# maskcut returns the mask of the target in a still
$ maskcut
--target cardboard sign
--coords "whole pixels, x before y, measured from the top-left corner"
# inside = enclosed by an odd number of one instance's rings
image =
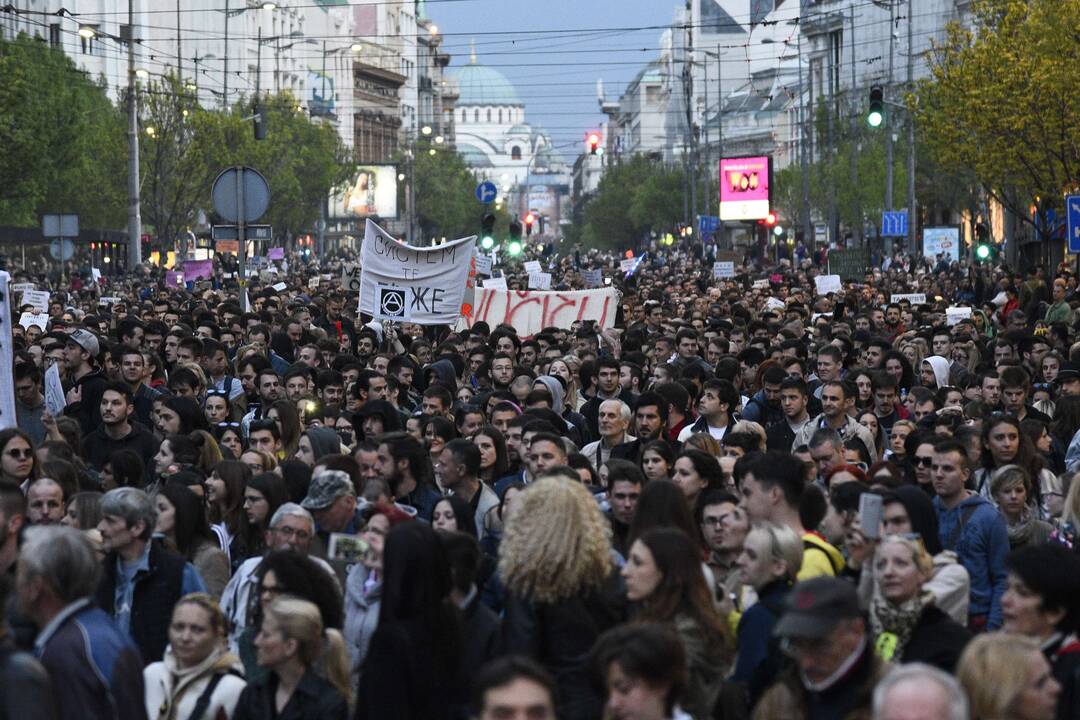
[[[285,256],[284,255],[284,247],[273,247],[268,250],[267,256],[269,260],[283,260]]]
[[[405,244],[387,233],[368,218],[361,253],[361,279],[358,309],[378,320],[408,321],[423,325],[453,324],[461,317],[475,251],[476,235],[462,238],[431,247],[416,247]]]
[[[481,255],[477,255],[474,259],[476,274],[490,277],[492,274],[492,266],[493,262],[491,256]]]
[[[716,261],[713,266],[713,277],[717,279],[735,278],[735,272],[734,263],[732,262]]]
[[[184,261],[183,278],[185,282],[193,282],[200,279],[212,279],[213,275],[213,260],[208,260],[192,261]]]
[[[526,261],[522,264],[525,270],[529,274],[542,272],[542,267],[540,261]]]
[[[582,270],[580,274],[585,285],[589,288],[597,288],[602,286],[604,281],[602,269],[598,268],[596,269]]]
[[[912,305],[921,305],[926,303],[926,296],[922,293],[910,293],[908,294],[892,294],[890,297],[890,303],[899,303],[906,300]]]
[[[766,289],[769,287],[770,283],[768,279],[761,279],[753,281],[752,285],[752,289]]]
[[[360,280],[361,272],[359,264],[353,263],[347,263],[342,266],[341,281],[342,288],[348,292],[354,292],[359,293],[360,289]]]
[[[614,288],[574,291],[513,291],[497,290],[486,286],[477,290],[474,311],[471,317],[461,319],[458,324],[459,329],[470,327],[476,322],[484,321],[493,327],[498,324],[505,323],[513,326],[520,337],[529,337],[548,327],[569,327],[575,321],[592,320],[600,330],[613,327],[620,294]]]
[[[505,276],[499,276],[501,277],[489,278],[483,281],[482,289],[501,290],[507,290],[506,280]]]
[[[66,397],[62,385],[60,377],[58,364],[53,363],[46,371],[44,377],[44,392],[46,408],[53,417],[60,417],[63,413],[66,404]]]
[[[970,319],[972,316],[972,308],[968,307],[954,307],[956,306],[946,308],[946,322],[947,326],[952,326],[956,325],[962,320]]]
[[[47,311],[49,307],[50,292],[45,290],[29,290],[23,292],[21,300],[21,305],[30,305],[37,309]]]
[[[633,258],[629,258],[620,261],[619,266],[621,271],[625,273],[631,272],[636,265],[637,259]]]
[[[49,321],[49,317],[47,313],[42,313],[22,312],[19,323],[24,329],[28,328],[32,325],[36,325],[43,331],[47,331],[47,325]]]
[[[839,275],[821,275],[814,278],[817,295],[826,295],[830,293],[839,293],[842,289],[842,283]]]
[[[542,272],[529,273],[529,288],[535,290],[549,290],[551,286],[551,274]]]

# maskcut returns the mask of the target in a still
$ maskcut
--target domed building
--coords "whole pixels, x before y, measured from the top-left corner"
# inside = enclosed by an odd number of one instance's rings
[[[531,204],[530,192],[522,192],[532,185],[552,186],[552,176],[568,177],[568,167],[553,149],[546,132],[527,123],[525,115],[525,105],[513,84],[499,70],[479,64],[474,46],[468,64],[452,71],[459,85],[459,97],[455,104],[456,148],[479,178],[488,179],[500,187],[500,194],[512,196],[508,207]]]

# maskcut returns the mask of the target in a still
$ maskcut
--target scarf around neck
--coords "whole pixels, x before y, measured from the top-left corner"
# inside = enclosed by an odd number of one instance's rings
[[[919,594],[899,605],[893,604],[880,595],[875,596],[871,603],[870,612],[871,628],[874,634],[876,652],[885,662],[900,658],[925,608],[933,603],[934,597],[930,591],[924,590]]]

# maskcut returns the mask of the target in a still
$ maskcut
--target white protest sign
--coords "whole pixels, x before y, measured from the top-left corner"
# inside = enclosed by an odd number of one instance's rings
[[[121,297],[114,296],[103,296],[99,298],[98,305],[109,306],[123,302]]]
[[[317,275],[309,279],[307,285],[308,289],[317,289],[320,283],[320,279]]]
[[[592,320],[600,330],[613,327],[620,294],[613,288],[609,288],[575,291],[513,291],[497,290],[486,286],[477,290],[473,313],[471,317],[460,319],[458,329],[470,328],[475,322],[484,321],[493,327],[498,324],[505,323],[513,326],[520,337],[529,337],[548,327],[569,327],[575,321]]]
[[[482,286],[484,289],[499,290],[507,290],[506,279],[504,275],[499,277],[485,279]]]
[[[359,293],[360,289],[360,277],[361,273],[360,266],[355,263],[347,263],[342,266],[341,281],[342,288],[346,291]]]
[[[540,261],[526,261],[522,264],[527,274],[529,274],[542,272],[542,267]]]
[[[776,309],[780,310],[784,310],[786,307],[785,303],[777,298],[769,297],[766,301],[764,307],[765,311]]]
[[[408,321],[423,325],[454,324],[461,316],[477,236],[462,238],[433,247],[414,247],[398,241],[368,218],[361,253],[360,311],[380,320]]]
[[[552,277],[550,273],[539,272],[529,273],[529,288],[533,290],[546,290],[550,289]]]
[[[753,281],[752,288],[757,289],[767,289],[770,283],[768,279],[761,279]]]
[[[287,284],[283,282],[279,282],[271,286],[274,290],[278,292],[282,292],[288,288]]]
[[[619,266],[621,271],[625,273],[631,271],[635,266],[636,262],[636,258],[629,258],[620,261]]]
[[[717,279],[735,278],[734,262],[716,261],[713,266],[713,277]]]
[[[55,363],[46,370],[44,377],[44,390],[46,409],[53,417],[59,417],[62,415],[67,403],[60,378],[58,364]]]
[[[906,300],[913,305],[920,305],[926,303],[926,296],[922,293],[909,293],[907,294],[892,294],[890,297],[890,303],[899,303]]]
[[[596,268],[598,269],[582,270],[580,274],[586,287],[593,288],[600,287],[603,283],[603,273],[602,269]]]
[[[47,325],[49,321],[49,315],[46,313],[42,313],[22,312],[19,323],[24,329],[28,328],[32,325],[37,325],[43,331],[47,330]]]
[[[21,300],[21,305],[30,305],[35,308],[42,310],[48,310],[50,297],[50,292],[43,290],[31,290],[29,291],[24,291]]]
[[[962,320],[969,319],[972,317],[972,308],[968,307],[954,307],[956,306],[946,308],[946,322],[947,326],[953,326],[957,324]]]
[[[839,275],[819,275],[814,278],[817,295],[826,295],[829,293],[839,293],[842,288],[842,283]]]
[[[36,285],[33,283],[15,283],[11,285],[11,291],[17,293],[23,293],[27,291],[32,291],[36,289]]]
[[[492,259],[490,256],[482,255],[478,255],[474,258],[475,264],[475,270],[477,274],[490,277],[492,273]]]
[[[102,277],[100,269],[91,266],[92,278],[94,283],[98,283]]]

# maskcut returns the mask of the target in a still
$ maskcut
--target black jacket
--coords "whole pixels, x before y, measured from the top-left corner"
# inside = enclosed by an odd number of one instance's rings
[[[480,668],[498,655],[500,644],[500,622],[498,616],[486,605],[482,602],[479,590],[469,603],[462,610],[464,636],[464,667],[474,669]]]
[[[84,438],[89,435],[101,424],[100,406],[101,399],[108,381],[100,370],[94,370],[74,382],[73,387],[81,387],[81,397],[79,401],[70,404],[65,408],[64,413],[78,421]]]
[[[275,712],[275,696],[278,685],[277,675],[270,673],[264,679],[249,683],[240,695],[232,720],[346,720],[348,713],[347,700],[330,682],[319,676],[314,670],[308,669],[280,714]]]
[[[539,662],[554,676],[558,688],[557,715],[561,720],[594,720],[602,715],[602,698],[590,682],[587,667],[589,652],[601,634],[624,619],[625,609],[619,595],[617,574],[613,572],[601,590],[584,593],[553,603],[539,603],[508,593],[503,622],[503,651],[507,654],[524,654]]]
[[[929,664],[951,674],[954,672],[960,656],[972,636],[968,630],[951,619],[945,612],[932,604],[924,609],[917,624],[902,652],[901,659],[902,663],[921,662]]]
[[[160,440],[145,427],[137,422],[131,422],[131,432],[122,439],[113,439],[106,433],[103,425],[99,425],[96,429],[84,438],[85,458],[88,464],[99,472],[112,453],[119,450],[130,450],[139,456],[143,462],[144,467],[151,466],[160,445]]]
[[[1061,686],[1057,709],[1057,720],[1075,720],[1080,717],[1080,642],[1075,635],[1057,640],[1043,648],[1052,667],[1052,674]]]
[[[600,404],[609,398],[602,398],[598,395],[585,402],[580,409],[580,414],[585,418],[588,430],[592,437],[599,438],[600,436],[598,422],[598,417]],[[621,389],[616,398],[609,399],[619,399],[626,403],[633,411],[636,407],[636,397],[632,391]]]
[[[57,717],[57,710],[50,677],[42,664],[29,653],[16,650],[10,639],[5,638],[0,641],[0,720],[22,720],[26,718],[39,718],[43,720],[51,720]]]

